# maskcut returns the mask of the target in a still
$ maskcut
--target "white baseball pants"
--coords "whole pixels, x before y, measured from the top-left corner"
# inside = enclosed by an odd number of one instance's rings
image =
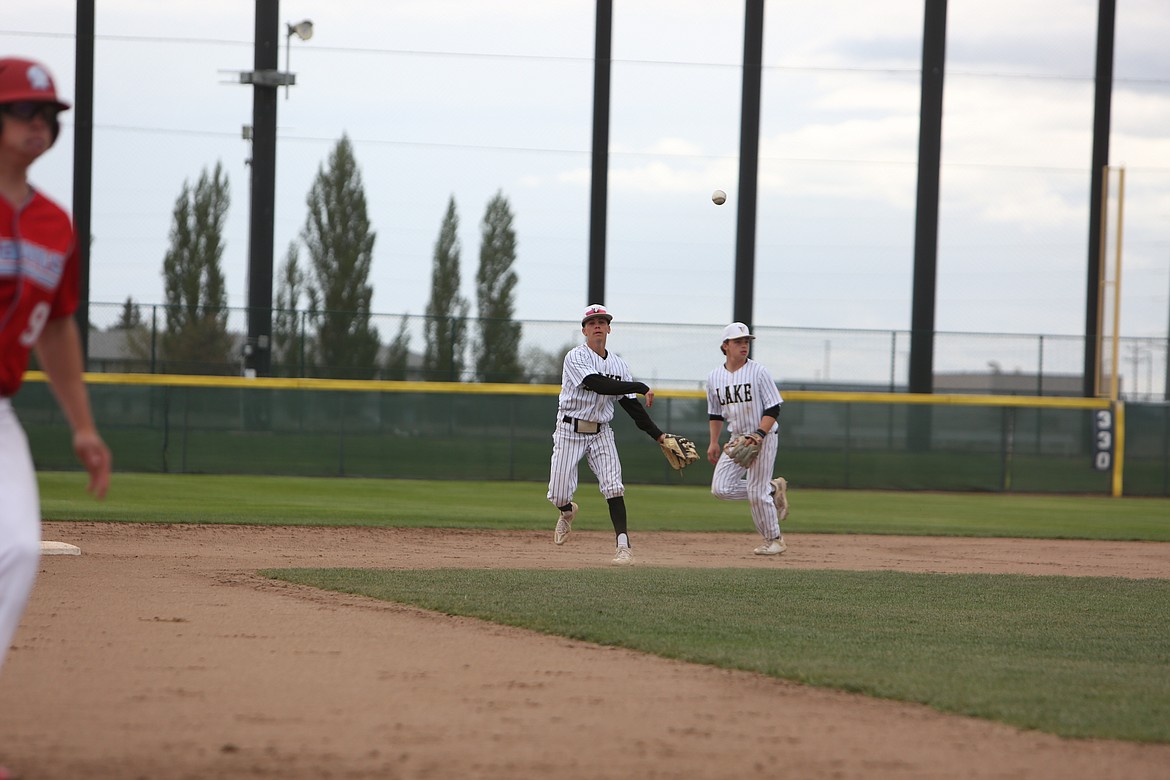
[[[578,465],[585,456],[589,467],[598,480],[600,493],[607,499],[623,496],[622,470],[612,428],[606,424],[598,434],[583,434],[574,432],[570,424],[558,422],[553,435],[553,450],[551,460],[548,500],[556,506],[563,506],[572,500],[578,485]]]
[[[0,668],[3,663],[31,594],[39,567],[41,531],[39,495],[32,459],[26,435],[8,399],[0,397]]]
[[[737,464],[725,453],[720,456],[713,474],[711,491],[714,496],[722,500],[749,500],[754,526],[765,540],[775,539],[781,535],[776,508],[771,495],[771,480],[778,449],[778,436],[774,434],[765,435],[759,455],[750,468],[745,469]]]

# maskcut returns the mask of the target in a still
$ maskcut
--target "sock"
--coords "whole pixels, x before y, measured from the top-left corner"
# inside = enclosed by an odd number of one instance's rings
[[[624,502],[624,496],[618,496],[613,498],[607,499],[612,524],[616,535],[619,541],[619,546],[629,546],[628,540],[626,508]],[[624,545],[620,544],[624,536],[626,544]]]
[[[572,507],[572,503],[570,502],[565,505],[557,508],[564,514],[571,511]]]

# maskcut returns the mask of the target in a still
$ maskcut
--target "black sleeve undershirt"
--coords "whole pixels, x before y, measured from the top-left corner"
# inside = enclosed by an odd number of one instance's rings
[[[587,376],[582,380],[582,384],[585,388],[601,395],[624,395],[632,393],[644,394],[650,389],[645,383],[632,381],[628,382],[618,380],[598,374],[592,374]]]
[[[763,411],[762,416],[772,417],[774,419],[778,419],[780,405],[778,404],[768,408]],[[721,415],[709,414],[709,420],[714,421],[714,420],[725,421],[725,418]]]

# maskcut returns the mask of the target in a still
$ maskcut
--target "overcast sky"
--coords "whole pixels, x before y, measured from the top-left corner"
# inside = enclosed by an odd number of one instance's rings
[[[297,83],[278,105],[276,265],[303,228],[311,182],[343,133],[353,142],[377,236],[371,277],[375,313],[422,314],[430,293],[433,249],[449,197],[459,212],[464,290],[473,303],[483,208],[498,190],[510,201],[518,239],[517,318],[575,321],[587,295],[594,26],[593,0],[284,0],[281,21],[314,20],[314,38],[290,43]],[[910,328],[923,0],[773,0],[766,4],[754,324],[838,328]],[[1091,0],[949,0],[936,322],[938,330],[1081,335],[1084,329],[1097,1]],[[607,303],[625,321],[721,324],[732,318],[744,3],[740,0],[618,0],[614,1]],[[230,177],[232,200],[224,262],[231,306],[246,305],[249,199],[248,148],[240,129],[251,122],[252,93],[235,74],[252,68],[254,4],[243,0],[97,0],[92,301],[163,303],[162,265],[174,203],[183,185],[221,161]],[[1170,319],[1170,6],[1165,0],[1118,0],[1110,161],[1126,168],[1122,335],[1165,337]],[[75,6],[66,0],[40,0],[8,7],[0,19],[0,51],[44,60],[68,100],[73,98]],[[71,201],[73,131],[68,114],[59,145],[33,168],[33,182],[68,206]],[[732,196],[722,208],[709,201],[716,187]]]

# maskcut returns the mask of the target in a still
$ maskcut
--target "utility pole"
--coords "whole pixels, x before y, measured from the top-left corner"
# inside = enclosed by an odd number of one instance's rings
[[[294,83],[291,74],[278,72],[279,34],[279,0],[256,0],[254,56],[254,71],[240,74],[241,82],[253,85],[253,102],[249,260],[248,281],[247,340],[244,348],[246,376],[268,376],[271,368],[276,136],[277,124],[277,87]]]
[[[1093,133],[1091,165],[1088,262],[1087,268],[1083,373],[1083,396],[1092,398],[1096,393],[1097,378],[1100,371],[1099,358],[1101,336],[1100,307],[1103,217],[1107,206],[1104,195],[1109,161],[1109,145],[1114,51],[1116,0],[1099,0],[1097,30]]]
[[[759,143],[761,107],[764,0],[745,0],[744,43],[742,72],[740,150],[737,210],[737,229],[732,318],[752,328],[753,313],[758,192]]]
[[[929,394],[933,392],[933,356],[935,329],[935,309],[937,290],[938,226],[947,8],[947,0],[925,0],[921,77],[917,188],[909,379],[909,392]]]
[[[612,0],[596,0],[592,150],[592,185],[591,189],[588,279],[588,299],[583,305],[605,302],[606,252],[608,189],[608,157],[610,110],[612,30]]]
[[[274,229],[277,123],[277,92],[281,85],[287,89],[296,83],[295,73],[277,70],[280,37],[279,0],[256,0],[254,47],[254,70],[240,73],[240,83],[253,85],[253,121],[244,138],[251,141],[250,172],[250,221],[248,295],[248,334],[244,349],[245,376],[268,376],[271,372]],[[307,19],[295,24],[286,24],[286,47],[290,46],[292,35],[306,41],[313,35],[313,23]],[[289,54],[286,49],[286,69]]]
[[[74,316],[80,333],[83,359],[83,366],[88,366],[88,347],[90,320],[90,282],[92,223],[92,185],[95,21],[95,0],[78,0],[76,7],[74,126],[74,149],[73,214],[79,264],[79,304]]]

